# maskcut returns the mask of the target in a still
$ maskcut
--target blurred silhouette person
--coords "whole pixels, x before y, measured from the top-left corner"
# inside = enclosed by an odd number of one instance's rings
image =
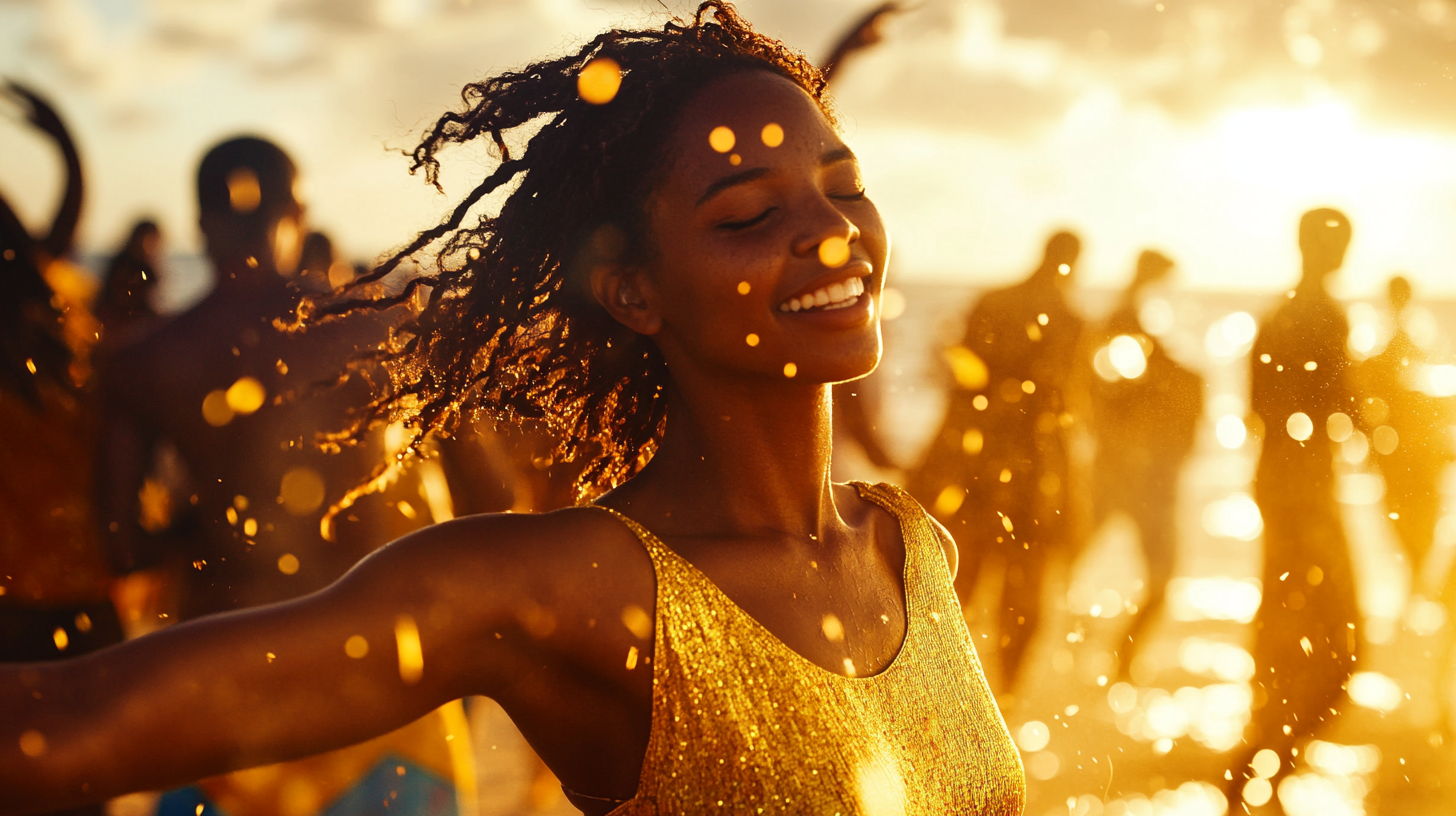
[[[104,344],[111,347],[126,343],[153,327],[159,316],[155,303],[160,279],[158,259],[162,241],[159,226],[151,219],[143,219],[134,225],[125,243],[108,264],[94,311],[102,326]]]
[[[298,272],[294,284],[306,292],[330,292],[351,281],[354,276],[354,270],[348,263],[338,259],[332,240],[324,232],[314,231],[308,234],[303,242]]]
[[[1091,337],[1095,350],[1094,377],[1090,378],[1091,424],[1096,440],[1094,503],[1096,524],[1101,525],[1112,513],[1123,512],[1134,522],[1147,568],[1147,597],[1127,635],[1134,649],[1140,649],[1164,602],[1166,587],[1173,573],[1177,550],[1176,520],[1179,476],[1194,443],[1197,424],[1203,409],[1203,379],[1173,360],[1155,334],[1144,328],[1139,313],[1147,294],[1169,278],[1175,262],[1158,252],[1145,251],[1139,256],[1133,281],[1124,292],[1116,309]],[[1122,654],[1124,674],[1132,655]]]
[[[371,434],[363,444],[328,453],[316,444],[317,434],[346,426],[351,409],[369,399],[366,384],[351,379],[327,390],[310,386],[336,380],[351,355],[384,337],[384,319],[345,320],[299,333],[279,332],[271,322],[292,313],[301,295],[284,280],[299,264],[303,207],[294,197],[295,164],[280,148],[259,138],[242,137],[220,143],[205,155],[196,178],[201,224],[216,286],[204,300],[139,341],[115,352],[103,373],[102,505],[114,566],[124,571],[166,562],[177,580],[181,619],[295,598],[323,588],[376,548],[434,518],[451,515],[449,501],[413,474],[391,476],[393,484],[359,499],[330,522],[324,517],[330,503],[367,478],[374,464],[385,460],[388,433]],[[245,774],[221,777],[164,797],[161,814],[191,812],[206,799],[233,816],[287,812],[308,816],[339,797],[363,790],[372,802],[388,796],[399,766],[409,768],[411,797],[391,803],[397,813],[432,813],[430,802],[449,799],[453,760],[434,715],[382,740],[283,767],[265,780]],[[143,525],[147,470],[163,444],[175,449],[195,491],[183,501],[192,506],[202,528],[184,551],[168,551],[167,538],[148,537]]]
[[[86,305],[49,285],[46,274],[70,250],[80,210],[82,183],[77,152],[60,118],[39,96],[15,85],[4,85],[0,91],[23,110],[28,121],[55,141],[66,160],[67,176],[62,202],[44,238],[33,238],[5,200],[0,197],[0,662],[41,662],[81,656],[122,639],[120,622],[110,598],[112,581],[98,531],[93,496],[94,405],[75,362],[86,354],[85,333],[74,328],[79,323],[90,326]],[[68,814],[102,814],[103,806],[93,805],[63,811]]]
[[[1373,462],[1385,480],[1385,501],[1399,539],[1417,568],[1423,563],[1431,549],[1441,508],[1440,479],[1452,457],[1449,434],[1450,400],[1428,395],[1421,389],[1428,352],[1413,340],[1407,328],[1412,288],[1407,278],[1396,276],[1388,283],[1388,299],[1397,330],[1381,353],[1361,363],[1357,369],[1362,396],[1361,411],[1366,425],[1373,428]],[[1443,594],[1441,586],[1424,587],[1425,594],[1434,598]]]
[[[910,489],[953,533],[965,554],[955,583],[963,603],[967,603],[990,556],[1004,563],[1000,602],[999,641],[1003,691],[1013,690],[1023,657],[1039,620],[1041,587],[1047,558],[1052,551],[1065,545],[1068,532],[1066,517],[1067,458],[1064,432],[1072,421],[1064,394],[1084,324],[1063,297],[1080,255],[1080,239],[1070,232],[1058,232],[1047,241],[1043,261],[1025,282],[984,295],[968,316],[963,342],[946,353],[955,379],[945,420],[910,480]]]
[[[1296,288],[1263,323],[1252,349],[1250,405],[1264,427],[1264,440],[1253,489],[1264,523],[1263,599],[1254,622],[1254,709],[1243,752],[1231,768],[1230,803],[1240,802],[1254,753],[1265,748],[1275,751],[1281,760],[1279,772],[1268,782],[1274,786],[1292,769],[1292,749],[1329,718],[1353,669],[1361,629],[1353,571],[1335,493],[1332,440],[1347,434],[1357,404],[1346,349],[1348,325],[1341,305],[1326,291],[1326,279],[1342,266],[1352,229],[1344,213],[1328,208],[1309,211],[1300,220],[1299,241],[1304,270]]]

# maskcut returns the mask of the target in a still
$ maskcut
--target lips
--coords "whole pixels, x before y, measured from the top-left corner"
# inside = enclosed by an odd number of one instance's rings
[[[855,305],[866,290],[863,279],[856,275],[821,287],[811,292],[796,297],[792,297],[780,304],[778,308],[780,312],[797,312],[811,310],[825,311],[846,308]]]

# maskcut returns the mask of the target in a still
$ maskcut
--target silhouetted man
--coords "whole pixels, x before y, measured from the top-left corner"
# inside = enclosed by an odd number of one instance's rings
[[[271,322],[292,312],[299,297],[282,278],[297,266],[302,235],[302,206],[294,197],[295,167],[283,150],[259,138],[237,138],[216,146],[204,158],[197,177],[200,223],[215,274],[215,288],[204,300],[136,344],[118,351],[104,371],[103,508],[115,564],[124,571],[166,560],[179,580],[182,619],[294,598],[325,587],[375,548],[427,522],[440,502],[408,475],[382,493],[364,497],[337,518],[331,542],[323,537],[320,523],[330,503],[367,478],[372,467],[386,457],[384,432],[332,455],[317,449],[315,435],[344,427],[350,409],[369,399],[367,384],[355,380],[308,397],[309,386],[336,379],[352,353],[383,338],[384,322],[377,316],[317,326],[303,333],[281,333]],[[349,759],[309,759],[262,782],[232,784],[228,776],[202,783],[218,807],[237,816],[287,811],[316,812],[294,800],[302,789],[322,807],[376,764],[386,748],[353,748]],[[192,492],[174,501],[193,505],[199,527],[160,553],[139,520],[165,524],[165,501],[142,502],[152,489],[144,479],[154,453],[164,441],[176,451],[190,477]],[[448,798],[449,764],[438,724],[421,720],[387,748],[439,772],[433,779]],[[392,780],[397,762],[390,762],[379,773]],[[177,806],[192,813],[191,800]]]
[[[959,540],[963,556],[956,584],[963,602],[969,600],[987,556],[994,554],[1005,562],[999,633],[1003,690],[1013,689],[1024,653],[1039,619],[1039,601],[1046,558],[1052,549],[1065,544],[1067,467],[1064,432],[1072,422],[1063,393],[1084,323],[1067,305],[1063,293],[1071,279],[1080,251],[1080,240],[1070,232],[1059,232],[1049,239],[1042,262],[1025,282],[986,294],[969,314],[963,343],[948,352],[956,380],[945,421],[911,482],[912,490]]]
[[[1449,430],[1449,400],[1428,395],[1422,390],[1427,351],[1414,341],[1405,327],[1413,289],[1407,279],[1396,276],[1388,284],[1388,298],[1397,330],[1380,354],[1365,361],[1358,368],[1363,397],[1362,412],[1367,425],[1376,429],[1373,462],[1384,477],[1386,507],[1394,515],[1394,527],[1414,566],[1420,566],[1431,548],[1441,507],[1440,478],[1452,458]],[[1440,595],[1440,586],[1424,588],[1429,595]]]
[[[1143,327],[1138,314],[1145,291],[1169,277],[1175,263],[1158,252],[1144,251],[1138,260],[1134,279],[1123,294],[1120,304],[1091,340],[1098,356],[1117,359],[1100,359],[1095,376],[1091,378],[1092,423],[1097,442],[1094,485],[1096,514],[1099,525],[1113,512],[1124,512],[1135,524],[1147,567],[1147,597],[1127,636],[1135,650],[1144,646],[1144,637],[1161,610],[1177,554],[1176,518],[1179,477],[1192,446],[1203,407],[1203,379],[1171,359],[1160,341]],[[1125,672],[1132,655],[1124,653],[1122,662]]]
[[[1357,411],[1345,349],[1349,329],[1342,307],[1326,292],[1326,279],[1341,267],[1351,235],[1349,219],[1335,209],[1316,209],[1303,215],[1298,234],[1304,269],[1298,286],[1263,324],[1251,351],[1251,407],[1264,426],[1263,448],[1255,478],[1255,496],[1264,520],[1263,598],[1255,623],[1254,711],[1244,754],[1232,765],[1231,802],[1237,802],[1249,772],[1248,762],[1259,749],[1273,749],[1281,759],[1280,772],[1268,781],[1275,786],[1291,768],[1291,749],[1330,716],[1354,667],[1360,624],[1348,548],[1336,500],[1332,437],[1343,437]]]

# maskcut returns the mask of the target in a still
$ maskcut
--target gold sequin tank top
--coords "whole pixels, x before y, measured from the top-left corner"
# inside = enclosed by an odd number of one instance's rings
[[[651,732],[636,796],[611,811],[611,816],[723,813],[805,813],[846,816],[945,816],[949,814],[1020,815],[1026,786],[1019,756],[987,684],[962,616],[936,532],[922,508],[898,487],[856,483],[860,496],[885,508],[898,520],[905,546],[904,586],[907,624],[903,645],[891,664],[876,675],[852,678],[825,670],[790,649],[734,603],[703,574],[641,526],[611,510],[638,536],[649,554],[656,574],[654,687]]]

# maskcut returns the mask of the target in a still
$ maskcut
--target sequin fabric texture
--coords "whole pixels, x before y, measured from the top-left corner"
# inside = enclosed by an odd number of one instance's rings
[[[732,602],[707,577],[638,524],[613,512],[639,537],[652,559],[657,581],[652,729],[636,797],[614,809],[610,816],[705,813],[807,813],[848,816],[977,814],[983,816],[1015,816],[1022,812],[1026,784],[1020,758],[989,689],[961,614],[936,533],[921,507],[903,491],[887,485],[856,484],[861,496],[886,508],[899,522],[905,545],[906,636],[900,652],[888,667],[874,676],[852,678],[830,672],[798,655]]]

